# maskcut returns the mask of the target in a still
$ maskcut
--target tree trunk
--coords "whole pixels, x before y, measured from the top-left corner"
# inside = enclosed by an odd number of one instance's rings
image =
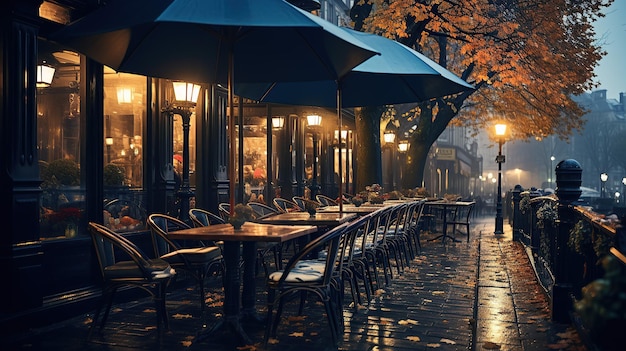
[[[428,155],[431,145],[420,142],[411,141],[411,147],[407,151],[406,163],[398,166],[403,167],[402,189],[411,189],[423,186],[424,176]]]
[[[370,185],[375,183],[382,184],[382,162],[381,151],[380,128],[380,118],[385,109],[384,105],[376,107],[369,107],[355,108],[356,144],[355,142],[356,156],[356,165],[355,193],[364,190],[366,185]]]

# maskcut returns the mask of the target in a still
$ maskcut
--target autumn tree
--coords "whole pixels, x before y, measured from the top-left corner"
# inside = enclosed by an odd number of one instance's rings
[[[570,98],[593,88],[594,68],[604,53],[594,39],[593,22],[602,15],[601,10],[614,0],[361,0],[356,1],[351,11],[355,29],[379,34],[398,41],[424,54],[475,86],[476,91],[419,102],[407,112],[396,116],[405,130],[410,130],[410,147],[404,172],[404,188],[421,186],[429,149],[449,124],[470,126],[476,131],[491,127],[495,120],[505,121],[510,127],[512,138],[520,139],[533,138],[541,139],[552,134],[564,140],[575,130],[582,128],[584,111]],[[357,135],[370,135],[380,132],[367,129],[377,127],[376,123],[358,124],[364,120],[380,121],[379,109],[370,108],[357,113]],[[358,158],[358,187],[368,184],[360,181],[363,173],[370,174],[372,168],[378,167],[371,158]],[[373,144],[362,148],[378,147]]]

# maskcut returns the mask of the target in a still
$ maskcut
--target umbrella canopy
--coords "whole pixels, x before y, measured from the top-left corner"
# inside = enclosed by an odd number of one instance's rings
[[[282,0],[147,0],[122,1],[114,1],[66,27],[53,35],[52,39],[60,42],[115,70],[149,76],[200,82],[227,84],[229,105],[229,183],[231,212],[234,208],[235,178],[235,130],[233,102],[233,85],[238,82],[263,82],[337,79],[368,58],[378,53],[336,26],[322,20],[312,20],[312,16]]]
[[[255,84],[243,84],[236,87],[236,94],[258,101],[287,104],[332,107],[337,107],[339,126],[339,134],[342,127],[341,107],[374,106],[401,103],[420,102],[431,98],[449,95],[475,89],[472,86],[423,55],[398,42],[377,35],[341,28],[376,50],[381,54],[374,56],[337,79],[320,79],[315,81],[297,82],[282,82]],[[339,170],[342,174],[341,151],[339,157]],[[343,211],[343,202],[339,201],[339,212]],[[342,178],[340,177],[338,188],[342,189]]]
[[[282,0],[145,0],[123,1],[116,0],[66,27],[53,35],[52,39],[62,43],[117,71],[157,77],[207,83],[228,83],[229,55],[233,53],[234,77],[235,82],[264,82],[324,79],[335,79],[376,53],[373,50],[336,27],[324,26],[305,15],[301,10]]]
[[[253,84],[241,84],[236,87],[237,94],[254,100],[285,104],[330,107],[337,107],[337,89],[341,90],[341,107],[375,106],[389,104],[417,102],[474,89],[474,87],[420,53],[398,42],[377,35],[341,28],[377,51],[382,53],[369,59],[338,79],[321,80],[301,82],[284,82]]]

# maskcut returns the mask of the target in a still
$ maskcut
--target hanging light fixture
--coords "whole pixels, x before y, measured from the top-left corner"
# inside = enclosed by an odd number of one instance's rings
[[[55,68],[44,63],[37,66],[37,74],[36,87],[39,88],[49,87],[51,85],[55,72]]]
[[[132,102],[133,92],[131,88],[127,87],[118,87],[117,90],[117,99],[119,104],[127,103],[131,103]]]
[[[200,85],[192,83],[177,81],[178,82],[173,82],[173,86],[174,90],[175,100],[181,102],[185,102],[195,104],[198,100],[200,89]]]
[[[389,144],[394,143],[395,139],[395,135],[396,136],[394,132],[390,130],[388,130],[384,132],[383,137],[385,144]]]
[[[409,144],[407,140],[401,140],[398,144],[398,151],[401,152],[407,152],[408,150]]]
[[[272,117],[272,125],[273,129],[282,129],[284,125],[284,121],[285,121],[283,116],[274,116],[276,117]]]
[[[318,127],[321,125],[322,117],[321,115],[308,115],[307,118],[307,122],[309,127]]]

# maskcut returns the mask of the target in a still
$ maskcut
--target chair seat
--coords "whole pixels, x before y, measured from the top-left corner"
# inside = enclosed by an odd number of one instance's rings
[[[301,261],[296,264],[296,268],[301,269],[307,269],[314,270],[320,273],[320,274],[324,272],[325,266],[326,264],[324,260],[316,259],[312,259],[310,260],[303,260]]]
[[[184,248],[170,252],[161,256],[162,259],[172,264],[183,264],[184,262],[183,257],[192,264],[198,264],[205,263],[219,259],[221,256],[221,250],[216,246],[212,246],[208,247]]]
[[[120,261],[112,265],[108,266],[103,269],[104,275],[107,279],[131,279],[144,280],[137,277],[142,277],[143,272],[134,261]],[[150,266],[149,269],[151,272],[153,279],[161,279],[170,277],[175,275],[175,271],[168,262],[162,259],[149,259]]]
[[[321,281],[323,274],[312,267],[303,267],[301,268],[295,268],[290,271],[286,277],[285,281],[289,283],[308,282],[306,283]],[[269,278],[270,281],[278,282],[282,277],[284,273],[283,271],[277,271],[270,274]]]

